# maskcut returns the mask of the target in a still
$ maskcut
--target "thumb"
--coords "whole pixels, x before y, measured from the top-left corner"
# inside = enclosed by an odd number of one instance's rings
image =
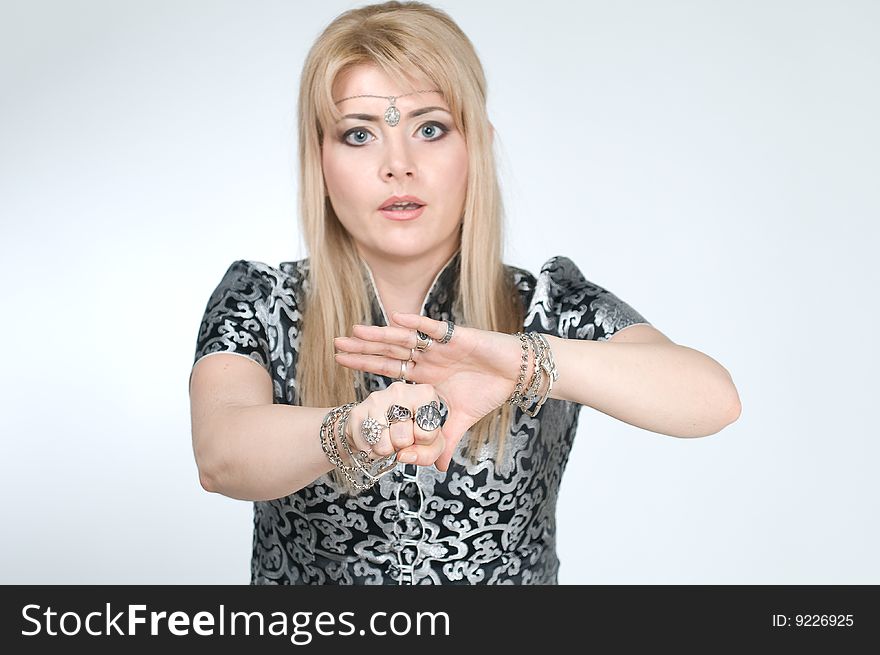
[[[435,467],[439,470],[445,472],[447,471],[454,453],[465,433],[470,426],[462,423],[457,423],[449,418],[443,426],[442,431],[445,442],[444,450],[435,463]]]
[[[442,472],[447,472],[450,464],[454,448],[450,449],[449,445],[447,445],[440,457],[435,461],[434,465],[436,469]]]

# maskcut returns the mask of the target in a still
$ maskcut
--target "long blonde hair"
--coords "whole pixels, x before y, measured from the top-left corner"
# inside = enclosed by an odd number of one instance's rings
[[[299,203],[302,230],[309,257],[309,282],[305,302],[296,382],[301,405],[330,407],[366,398],[365,374],[336,364],[332,338],[347,334],[351,324],[372,322],[364,264],[353,241],[336,216],[324,189],[321,149],[325,128],[342,116],[332,100],[332,85],[341,72],[359,64],[374,64],[400,85],[401,93],[414,90],[406,78],[422,76],[432,81],[449,105],[457,129],[464,135],[468,152],[468,180],[461,232],[460,283],[453,311],[461,325],[511,334],[523,328],[523,306],[502,261],[503,211],[495,166],[490,124],[486,109],[486,82],[481,63],[469,39],[446,13],[421,2],[387,2],[346,11],[330,23],[312,46],[301,75],[298,106],[300,190]],[[475,461],[485,445],[494,444],[501,457],[512,417],[511,405],[505,404],[476,423],[466,434],[470,461]],[[347,487],[338,470],[333,477],[340,486]]]

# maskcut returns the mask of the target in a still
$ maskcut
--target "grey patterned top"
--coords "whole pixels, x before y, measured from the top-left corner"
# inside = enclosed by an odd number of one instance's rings
[[[341,492],[327,475],[285,498],[255,502],[251,584],[557,584],[558,568],[555,515],[558,491],[576,431],[581,404],[549,398],[535,419],[515,408],[503,461],[487,448],[475,466],[464,457],[468,434],[462,439],[447,472],[403,463],[371,489],[353,498]],[[275,403],[299,404],[294,376],[300,342],[301,312],[308,282],[309,262],[305,260],[282,262],[279,269],[256,261],[233,261],[208,301],[198,334],[195,359],[217,353],[234,353],[250,358],[265,368],[273,381]],[[507,266],[521,295],[525,312],[524,329],[572,339],[607,340],[614,332],[646,320],[618,297],[586,279],[569,258],[557,255],[543,264],[537,278],[524,269]],[[459,250],[437,275],[426,296],[421,314],[440,320],[456,321],[451,308],[458,282],[460,258]],[[388,325],[371,275],[365,282],[372,296],[373,324]],[[367,373],[370,392],[388,387],[394,380]]]

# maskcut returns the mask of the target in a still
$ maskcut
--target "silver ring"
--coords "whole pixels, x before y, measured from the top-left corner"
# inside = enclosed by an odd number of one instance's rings
[[[417,408],[415,416],[416,425],[426,432],[430,432],[440,427],[441,414],[439,404],[436,400],[421,406]]]
[[[415,361],[414,358],[415,348],[410,348],[411,352],[409,360],[406,361]]]
[[[391,426],[380,423],[374,418],[369,416],[362,422],[361,429],[361,435],[365,442],[372,446],[376,445],[380,441],[384,428]]]
[[[428,349],[432,344],[434,340],[428,335],[421,331],[416,330],[417,341],[416,348],[420,351],[424,351]]]
[[[447,325],[447,331],[444,337],[437,342],[443,344],[449,343],[452,337],[454,329],[454,324],[450,321],[445,321]]]
[[[401,371],[399,377],[396,379],[402,381],[407,381],[406,378],[406,366],[409,360],[401,360]]]
[[[397,422],[409,420],[413,417],[412,412],[409,408],[396,404],[389,407],[386,413],[386,417],[389,424]]]

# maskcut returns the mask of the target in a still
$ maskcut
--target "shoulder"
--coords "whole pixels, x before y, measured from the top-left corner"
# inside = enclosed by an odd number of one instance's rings
[[[234,295],[241,299],[256,300],[285,300],[288,304],[300,301],[308,271],[308,259],[281,262],[277,267],[258,260],[240,259],[232,262],[226,270],[215,292],[215,296],[229,294]]]
[[[526,311],[525,328],[569,338],[604,340],[619,330],[636,323],[648,323],[643,316],[605,287],[587,278],[576,263],[567,256],[559,255],[548,258],[539,269],[537,276],[517,267],[511,267],[517,287],[523,295]]]
[[[539,269],[537,277],[526,269],[511,265],[506,265],[507,273],[512,276],[513,284],[526,298],[527,305],[532,302],[534,291],[539,290],[543,298],[554,301],[560,300],[567,295],[590,286],[597,291],[602,288],[594,285],[586,279],[577,265],[569,257],[558,255],[547,259]]]

